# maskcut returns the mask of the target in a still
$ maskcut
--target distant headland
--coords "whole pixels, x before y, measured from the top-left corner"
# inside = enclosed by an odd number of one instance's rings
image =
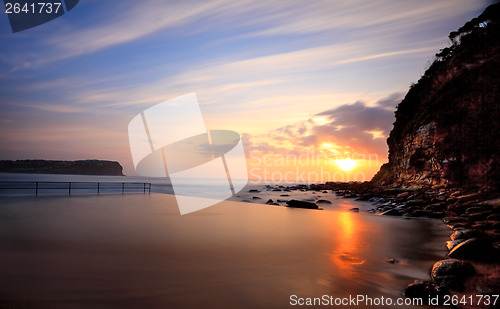
[[[14,161],[10,160],[0,160],[0,172],[9,173],[25,173],[48,174],[64,174],[87,175],[125,176],[122,174],[123,168],[118,161],[94,160],[60,161],[58,160],[18,160]]]

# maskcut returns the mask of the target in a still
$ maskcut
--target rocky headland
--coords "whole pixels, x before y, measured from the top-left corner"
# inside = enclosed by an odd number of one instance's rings
[[[9,173],[24,173],[47,174],[65,174],[90,175],[124,176],[122,172],[123,168],[118,161],[92,160],[64,161],[46,160],[18,160],[14,161],[6,160],[0,160],[0,172]]]
[[[405,291],[406,297],[454,296],[459,300],[467,300],[453,305],[459,308],[488,308],[486,302],[477,302],[476,295],[497,294],[500,290],[500,76],[500,3],[490,6],[480,15],[449,35],[451,45],[441,50],[419,81],[411,86],[403,101],[397,107],[394,126],[387,141],[389,148],[389,162],[385,164],[369,183],[329,183],[313,186],[313,190],[336,190],[340,195],[372,201],[381,215],[400,216],[410,219],[417,217],[441,218],[452,231],[447,246],[449,252],[446,259],[436,262],[431,270],[431,281],[416,281],[408,285]],[[471,304],[473,298],[476,302]]]

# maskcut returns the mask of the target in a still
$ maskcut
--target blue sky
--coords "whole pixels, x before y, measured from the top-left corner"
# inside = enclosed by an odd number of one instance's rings
[[[295,126],[326,111],[346,110],[340,107],[358,104],[352,110],[361,114],[359,107],[376,108],[380,100],[403,96],[410,84],[418,80],[435,53],[448,44],[447,35],[481,12],[492,1],[453,0],[429,1],[375,0],[371,1],[177,1],[82,0],[75,8],[65,15],[41,26],[12,34],[5,13],[0,19],[0,159],[101,159],[118,160],[124,165],[126,174],[133,174],[127,136],[127,123],[139,112],[161,101],[190,92],[196,91],[207,126],[212,129],[231,129],[246,135],[250,144],[255,138],[261,141],[270,134],[288,126]],[[385,135],[392,124],[388,117],[386,127],[359,128],[371,133],[374,151],[384,156]],[[334,142],[340,145],[343,141],[340,131]],[[353,129],[357,128],[357,117],[352,117]],[[392,112],[393,107],[383,106],[384,110]],[[326,121],[335,120],[334,114]]]

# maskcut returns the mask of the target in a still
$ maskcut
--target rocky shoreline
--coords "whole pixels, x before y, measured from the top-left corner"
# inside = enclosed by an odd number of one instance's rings
[[[450,228],[450,240],[445,244],[448,249],[447,258],[436,262],[430,269],[431,281],[416,280],[405,287],[405,296],[411,298],[421,298],[425,300],[441,296],[440,304],[444,303],[445,296],[469,300],[478,295],[495,295],[500,291],[500,194],[494,190],[471,188],[466,189],[446,186],[425,186],[401,187],[380,186],[370,182],[360,183],[340,183],[328,182],[323,184],[288,186],[266,186],[265,190],[284,193],[294,191],[311,191],[319,193],[332,193],[340,197],[372,202],[373,208],[367,212],[385,216],[397,216],[407,219],[427,218],[440,219]],[[321,200],[312,201],[282,200],[278,199],[277,202],[286,202],[286,205],[281,205],[270,199],[264,204],[309,209],[321,209],[317,205]],[[471,306],[469,302],[465,304],[457,304],[455,308],[481,308],[481,306]],[[358,212],[359,208],[354,208],[349,211]],[[260,192],[252,189],[250,193]]]
[[[446,259],[435,262],[430,273],[432,281],[415,280],[406,287],[405,292],[406,297],[416,297],[426,299],[430,297],[449,295],[455,295],[460,299],[468,296],[497,294],[500,290],[500,194],[492,190],[463,189],[443,186],[399,188],[393,188],[374,185],[370,183],[326,183],[322,185],[311,185],[310,190],[332,190],[338,192],[346,198],[352,198],[373,202],[380,215],[399,216],[409,219],[414,218],[442,218],[443,222],[451,229],[450,239],[446,244],[449,251]],[[457,303],[457,308],[481,308],[465,302],[461,305]]]

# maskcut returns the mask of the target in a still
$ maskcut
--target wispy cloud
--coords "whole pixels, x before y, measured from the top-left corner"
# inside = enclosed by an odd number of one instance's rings
[[[309,149],[314,149],[319,153],[324,153],[328,155],[340,156],[358,154],[375,154],[381,158],[385,158],[387,151],[387,146],[385,140],[388,136],[394,120],[394,109],[387,107],[396,105],[402,100],[403,94],[395,93],[378,101],[374,106],[370,106],[360,100],[352,104],[345,104],[317,114],[308,119],[279,128],[262,135],[255,135],[247,134],[246,138],[250,152],[255,149],[263,154],[278,154],[285,155],[291,152],[299,155]]]

